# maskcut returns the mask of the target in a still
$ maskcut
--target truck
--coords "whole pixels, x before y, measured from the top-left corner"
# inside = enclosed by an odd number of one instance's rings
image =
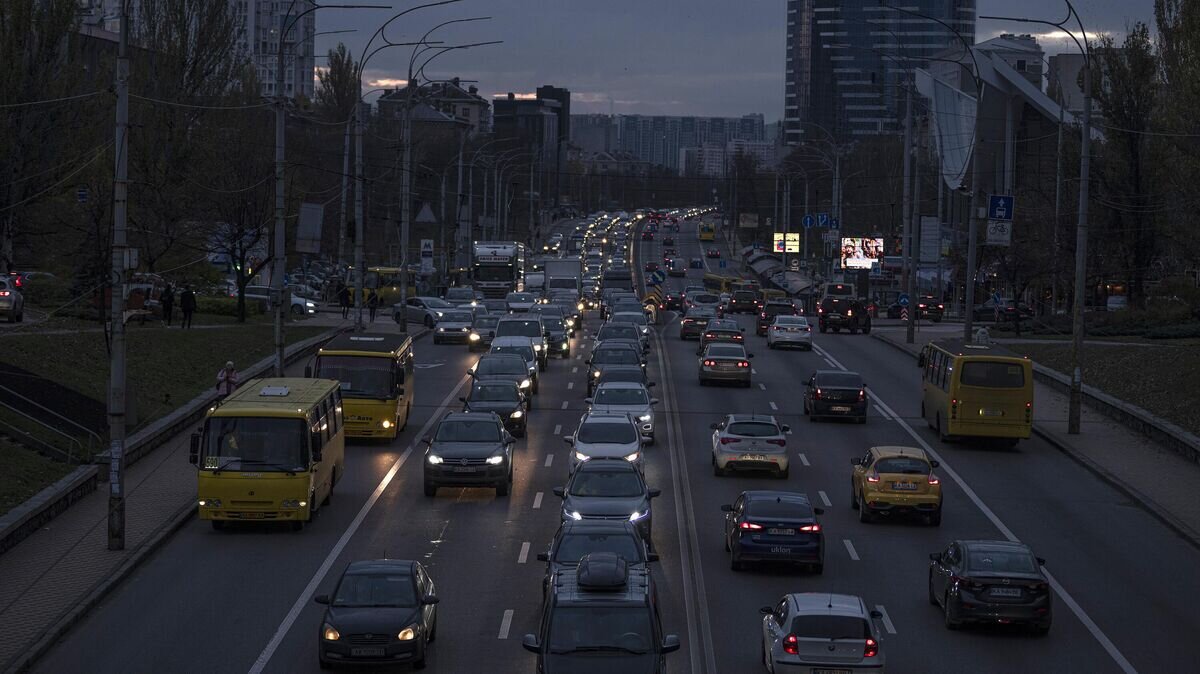
[[[485,298],[504,298],[509,292],[519,292],[524,290],[524,277],[526,250],[525,244],[514,241],[494,241],[492,242],[475,242],[473,248],[472,276],[474,288],[482,293]]]
[[[580,261],[576,258],[565,258],[567,259],[550,260],[546,262],[544,270],[545,276],[545,292],[551,292],[557,290],[572,290],[577,296],[581,293],[582,267]]]
[[[822,295],[817,308],[819,331],[824,333],[831,329],[836,333],[845,327],[852,335],[861,330],[865,335],[871,332],[871,318],[867,302],[857,296],[855,283],[826,283],[822,289]]]

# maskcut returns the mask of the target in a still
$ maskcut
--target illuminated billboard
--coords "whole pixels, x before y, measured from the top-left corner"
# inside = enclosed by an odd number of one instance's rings
[[[775,232],[773,235],[773,243],[772,250],[777,253],[801,253],[801,242],[799,233],[787,233]]]
[[[785,234],[780,232],[775,232],[773,235],[773,243],[772,250],[777,253],[782,253],[786,252],[785,243]]]
[[[800,233],[787,233],[785,238],[786,244],[786,253],[800,253],[801,251]]]
[[[882,263],[884,255],[884,246],[882,238],[841,238],[841,260],[843,269],[870,269]]]

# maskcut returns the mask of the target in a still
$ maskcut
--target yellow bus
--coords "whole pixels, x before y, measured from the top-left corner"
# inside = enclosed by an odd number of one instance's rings
[[[698,237],[700,241],[714,241],[716,237],[716,224],[711,221],[706,221],[702,220],[698,227]]]
[[[300,378],[266,378],[252,380],[209,410],[202,429],[191,436],[190,462],[198,467],[198,507],[200,519],[211,521],[214,529],[221,529],[229,522],[253,521],[288,522],[296,530],[312,519],[331,496],[344,471],[344,436],[342,404],[338,381]]]
[[[946,340],[928,343],[917,361],[922,370],[922,415],[943,441],[961,437],[999,438],[1009,440],[1014,446],[1019,439],[1028,439],[1031,435],[1034,393],[1032,361],[995,345],[976,344],[962,340]]]
[[[346,435],[350,438],[377,438],[394,439],[406,426],[410,415],[414,390],[414,363],[411,338],[406,333],[355,333],[338,335],[319,350],[313,368],[306,368],[306,375],[339,381],[345,407]]]

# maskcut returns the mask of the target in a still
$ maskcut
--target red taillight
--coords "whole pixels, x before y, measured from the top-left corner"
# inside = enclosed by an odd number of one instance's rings
[[[860,389],[858,396],[858,400],[861,402],[865,400],[865,389]]]
[[[876,657],[878,653],[878,645],[877,641],[871,638],[867,638],[865,641],[863,658]]]
[[[814,390],[813,397],[814,400],[820,400],[822,397],[822,393],[820,389],[819,388]]]
[[[741,440],[738,438],[722,437],[720,440],[721,444],[731,444],[740,442]]]
[[[943,304],[939,304],[937,305],[938,309],[944,309],[944,305]]]
[[[956,419],[957,415],[957,411],[958,403],[957,399],[952,399],[951,404],[951,420]]]
[[[798,655],[798,638],[792,634],[788,634],[783,641],[783,646],[785,653],[793,655]]]
[[[811,327],[807,326],[803,329],[807,332],[811,332]]]
[[[938,477],[932,474],[928,475],[928,485],[939,485],[940,481]]]
[[[763,526],[759,524],[750,522],[744,521],[740,523],[739,528],[746,530],[762,530]]]
[[[871,483],[878,483],[880,480],[878,474],[870,474],[866,476],[866,480]]]
[[[707,359],[703,361],[703,365],[708,367],[715,366],[716,362],[712,360],[708,359]]]
[[[737,365],[738,365],[739,368],[746,368],[750,367],[750,365],[748,361],[739,361]]]
[[[772,330],[776,331],[780,330],[780,327],[776,325],[772,325],[771,328]]]
[[[764,312],[760,314],[760,318],[766,319],[765,318],[767,317],[765,312]]]
[[[824,313],[824,309],[822,307],[818,307],[818,312],[819,314],[823,314]]]
[[[853,310],[848,309],[846,312],[847,317],[849,317],[853,315]]]
[[[10,295],[10,291],[4,290],[0,292],[0,297],[6,297]]]
[[[739,334],[740,335],[734,335],[733,338],[734,341],[741,341],[745,338],[743,336]]]
[[[772,439],[765,442],[776,445],[781,446],[786,446],[786,439]]]
[[[707,339],[715,339],[716,335],[713,333],[705,333],[704,338]]]
[[[813,524],[799,527],[799,530],[805,532],[821,532],[821,526],[818,522]]]

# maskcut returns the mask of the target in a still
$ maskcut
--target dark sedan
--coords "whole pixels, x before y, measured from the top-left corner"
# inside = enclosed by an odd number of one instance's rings
[[[495,413],[451,412],[442,419],[433,435],[424,439],[428,446],[424,458],[424,494],[429,497],[436,496],[438,487],[447,486],[495,488],[497,496],[508,496],[513,480],[513,461],[512,450],[515,440],[504,428],[500,419]]]
[[[994,298],[989,298],[981,304],[975,306],[973,310],[973,318],[974,322],[992,321],[998,319],[1003,322],[1012,322],[1019,316],[1021,320],[1031,318],[1034,314],[1033,309],[1023,302],[1019,302],[1012,299],[1001,299],[998,304]]]
[[[734,291],[729,301],[727,311],[730,313],[757,313],[761,304],[756,293],[752,291]]]
[[[425,667],[428,648],[436,636],[438,599],[433,581],[420,562],[391,559],[350,562],[331,595],[316,595],[315,601],[326,606],[318,638],[318,653],[320,669],[327,669],[337,664],[370,665],[395,665],[410,664],[417,670]]]
[[[537,559],[547,563],[546,575],[543,580],[543,593],[548,588],[548,584],[555,574],[564,569],[576,567],[583,556],[595,552],[611,552],[623,558],[628,564],[644,566],[647,562],[658,560],[658,554],[648,552],[648,547],[631,521],[590,520],[570,520],[562,523],[546,553],[538,553]]]
[[[694,307],[688,309],[687,313],[680,322],[679,336],[681,340],[690,339],[700,339],[709,321],[717,316],[716,308],[708,307]]]
[[[503,421],[505,429],[517,437],[524,437],[526,432],[528,410],[526,397],[515,382],[494,380],[473,382],[468,396],[459,398],[464,404],[464,412],[495,413]]]
[[[626,343],[614,343],[594,350],[590,359],[585,362],[588,366],[586,387],[588,396],[591,396],[597,384],[605,369],[610,366],[635,366],[644,369],[645,365],[639,350]]]
[[[803,410],[812,422],[821,417],[852,417],[859,423],[866,423],[868,408],[868,402],[863,379],[858,373],[838,370],[818,370],[804,383]]]
[[[730,553],[731,569],[740,571],[747,561],[766,562],[774,561],[803,565],[818,573],[823,572],[824,542],[822,528],[816,516],[824,513],[823,508],[813,507],[806,495],[794,492],[760,490],[743,492],[734,503],[721,506],[725,513],[724,536],[726,550]]]
[[[480,358],[476,365],[467,373],[477,382],[496,380],[509,381],[516,383],[520,390],[527,394],[535,393],[536,389],[532,387],[534,382],[530,376],[527,362],[520,356],[513,354],[489,354]]]
[[[930,554],[928,589],[930,603],[943,609],[945,626],[954,630],[966,623],[1008,624],[1013,623],[1027,625],[1036,635],[1046,635],[1052,623],[1051,589],[1042,569],[1045,560],[1034,556],[1026,544],[1007,541],[959,540],[951,543],[944,551]]]
[[[590,520],[626,521],[634,523],[643,541],[652,546],[652,524],[651,499],[660,495],[660,490],[648,488],[641,473],[635,465],[623,459],[594,459],[580,464],[573,473],[566,486],[554,488],[554,493],[563,499],[562,522]]]

